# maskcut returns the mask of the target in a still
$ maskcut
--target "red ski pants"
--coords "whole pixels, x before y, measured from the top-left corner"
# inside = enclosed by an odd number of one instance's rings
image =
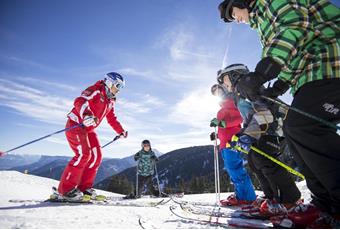
[[[82,192],[89,188],[93,187],[92,186],[102,159],[102,154],[100,144],[97,135],[94,131],[87,131],[84,127],[79,127],[66,132],[66,137],[69,144],[75,155],[68,164],[64,170],[60,180],[60,183],[58,189],[59,193],[63,195],[75,188],[77,188]],[[78,124],[69,119],[65,127],[68,128]]]

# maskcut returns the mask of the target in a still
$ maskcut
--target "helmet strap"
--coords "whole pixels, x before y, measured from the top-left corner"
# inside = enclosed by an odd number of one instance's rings
[[[105,89],[107,97],[111,100],[114,100],[116,97],[116,95],[112,93],[110,88],[106,85],[105,84]]]

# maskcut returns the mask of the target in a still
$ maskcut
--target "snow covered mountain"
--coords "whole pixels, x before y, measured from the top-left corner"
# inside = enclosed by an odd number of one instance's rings
[[[50,195],[52,186],[57,186],[58,181],[46,178],[21,173],[13,171],[0,171],[0,228],[73,228],[85,228],[89,229],[108,228],[117,228],[132,229],[141,228],[138,220],[142,220],[148,229],[155,228],[186,228],[207,228],[216,229],[216,226],[210,225],[203,225],[196,222],[188,221],[182,219],[172,214],[169,208],[177,205],[171,201],[165,204],[155,207],[143,207],[143,203],[147,206],[148,203],[158,201],[160,198],[145,198],[139,199],[133,202],[139,202],[139,207],[135,206],[111,205],[75,204],[42,203],[33,200],[44,200]],[[195,195],[185,195],[182,200],[201,202],[208,202],[212,204],[215,202],[215,194],[199,194]],[[306,188],[305,182],[299,182],[299,186],[306,201],[310,200],[310,193]],[[101,191],[97,193],[118,197],[121,195]],[[20,200],[18,199],[32,200],[29,202],[15,203],[8,200]],[[234,210],[227,208],[222,209],[227,212],[231,212]],[[229,194],[223,193],[220,198],[224,198]]]
[[[157,163],[157,168],[160,182],[162,187],[168,189],[165,191],[184,191],[187,193],[193,193],[210,192],[214,191],[214,169],[213,150],[213,146],[210,145],[206,146],[197,146],[179,149],[162,155]],[[126,177],[130,183],[134,183],[136,176],[136,167],[132,167],[125,170],[120,173],[99,182],[96,186],[101,189],[111,191],[120,191],[115,189],[109,184],[115,179],[119,177]],[[221,158],[219,162],[220,174],[223,177],[222,184],[224,191],[232,191],[233,186],[231,184],[229,178],[223,169],[223,161]]]
[[[19,166],[5,168],[5,169],[16,170],[14,171],[24,172],[27,170],[29,174],[55,179],[59,180],[64,169],[66,165],[72,157],[60,156],[42,156],[37,156],[35,161],[31,162],[31,161],[26,164],[19,164]],[[135,165],[135,161],[133,160],[133,156],[129,156],[121,159],[115,158],[104,158],[102,163],[98,171],[96,179],[96,183],[104,179],[120,172],[126,169]],[[0,159],[0,162],[3,162],[3,165],[11,165],[4,162],[10,161],[7,159]],[[12,163],[12,165],[16,165]]]
[[[23,155],[9,154],[0,158],[0,170],[7,170],[12,168],[15,167],[31,164],[39,160],[40,156],[38,155]]]

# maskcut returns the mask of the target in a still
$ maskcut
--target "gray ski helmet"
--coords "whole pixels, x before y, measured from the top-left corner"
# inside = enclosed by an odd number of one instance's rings
[[[224,92],[224,91],[223,87],[219,84],[215,84],[211,87],[211,91],[212,95],[216,96],[215,95],[216,91],[219,90],[222,92]]]
[[[219,84],[223,84],[223,79],[225,75],[228,75],[230,81],[233,87],[235,87],[238,81],[242,75],[249,73],[249,70],[246,65],[242,64],[233,64],[228,66],[223,69],[219,70],[217,74],[217,81]]]
[[[149,140],[143,140],[141,144],[142,149],[144,145],[149,145],[151,149],[151,144]]]
[[[230,96],[231,96],[231,95],[226,88],[222,85],[218,84],[214,84],[211,88],[211,91],[212,95],[216,96],[218,96],[222,99],[224,99]],[[215,94],[218,89],[219,91],[220,92],[216,95]]]
[[[232,7],[236,7],[242,9],[247,8],[249,12],[250,10],[249,4],[254,0],[225,0],[219,4],[218,8],[220,12],[220,17],[227,23],[234,21],[234,19],[232,16]]]

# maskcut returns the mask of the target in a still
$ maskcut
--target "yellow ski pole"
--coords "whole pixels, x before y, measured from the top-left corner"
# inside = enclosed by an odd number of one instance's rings
[[[256,152],[260,154],[274,162],[281,166],[291,173],[305,180],[305,179],[304,175],[295,170],[278,160],[271,156],[260,150],[255,147],[251,146],[251,149]],[[248,152],[244,150],[240,147],[239,146],[235,146],[234,148],[239,151],[244,153],[248,154]],[[238,137],[233,135],[232,140],[233,141],[237,142],[238,141]]]

